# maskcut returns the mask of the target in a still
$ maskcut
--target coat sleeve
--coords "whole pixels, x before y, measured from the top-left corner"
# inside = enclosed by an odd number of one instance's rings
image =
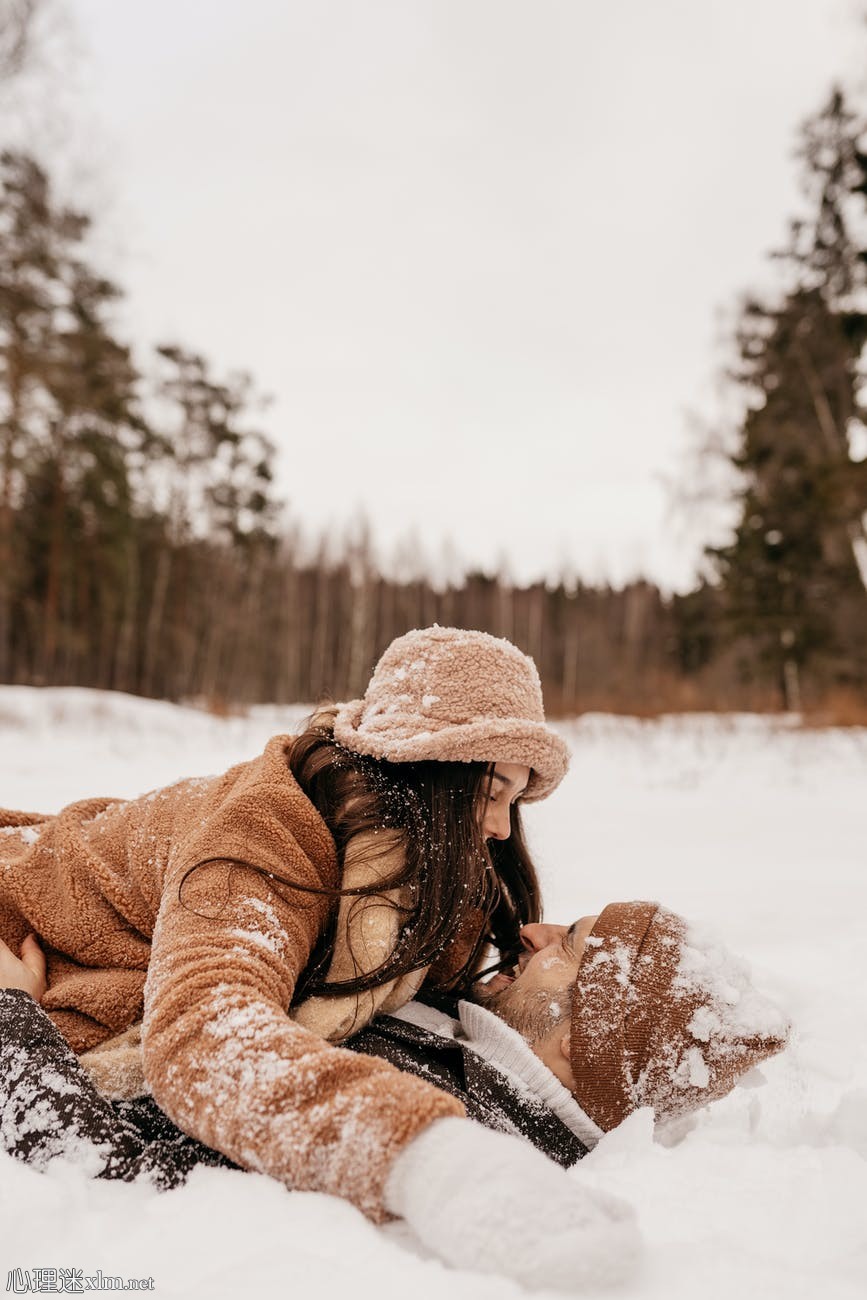
[[[258,871],[218,861],[197,868],[184,884],[179,898],[180,870],[167,875],[155,928],[146,986],[142,1040],[145,1077],[158,1104],[180,1128],[246,1168],[266,1173],[296,1189],[321,1191],[348,1199],[374,1221],[384,1221],[383,1188],[393,1159],[418,1132],[439,1117],[466,1114],[461,1104],[432,1086],[379,1060],[334,1047],[287,1016],[295,985],[328,914],[321,898],[279,885],[279,892]],[[293,879],[300,880],[301,864],[307,862],[307,884],[321,884],[308,860],[299,852],[294,856]]]

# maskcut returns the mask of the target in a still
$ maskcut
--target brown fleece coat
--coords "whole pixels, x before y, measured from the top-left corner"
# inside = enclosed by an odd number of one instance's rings
[[[232,857],[315,888],[339,884],[335,847],[326,826],[289,771],[285,758],[290,737],[273,737],[261,756],[216,777],[186,780],[128,802],[97,799],[75,802],[53,817],[0,811],[0,935],[15,951],[31,929],[46,948],[49,986],[42,1005],[76,1051],[87,1052],[141,1020],[144,1075],[157,1103],[185,1131],[245,1167],[270,1174],[293,1188],[322,1191],[349,1199],[376,1222],[384,1218],[383,1187],[392,1161],[407,1142],[437,1117],[465,1114],[459,1101],[381,1061],[329,1045],[322,1035],[286,1015],[299,977],[329,923],[333,903],[325,896],[290,888],[225,860]],[[392,1007],[409,998],[424,976],[422,971],[399,987],[387,986],[378,1003]],[[375,999],[361,1009],[362,1022],[373,1013]]]

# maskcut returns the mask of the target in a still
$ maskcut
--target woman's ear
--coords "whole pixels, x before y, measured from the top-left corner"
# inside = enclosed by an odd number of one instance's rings
[[[558,1045],[559,1052],[566,1062],[569,1063],[571,1069],[571,1055],[570,1051],[571,1045],[571,1040],[570,1033],[566,1032],[559,1040]]]

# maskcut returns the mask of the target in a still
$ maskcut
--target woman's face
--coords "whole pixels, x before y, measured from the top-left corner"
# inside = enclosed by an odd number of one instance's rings
[[[484,839],[508,840],[511,830],[511,806],[523,793],[528,783],[530,775],[530,767],[522,765],[498,762],[495,766],[491,779],[489,792],[483,812],[482,827]]]

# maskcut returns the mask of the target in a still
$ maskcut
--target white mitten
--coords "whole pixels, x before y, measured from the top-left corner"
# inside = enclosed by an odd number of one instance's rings
[[[453,1267],[507,1275],[527,1286],[573,1292],[589,1286],[618,1282],[634,1272],[641,1246],[634,1210],[624,1202],[586,1187],[522,1139],[491,1131],[472,1121],[451,1116],[433,1122],[405,1147],[393,1164],[385,1188],[385,1205],[391,1213],[404,1219],[423,1244]]]

